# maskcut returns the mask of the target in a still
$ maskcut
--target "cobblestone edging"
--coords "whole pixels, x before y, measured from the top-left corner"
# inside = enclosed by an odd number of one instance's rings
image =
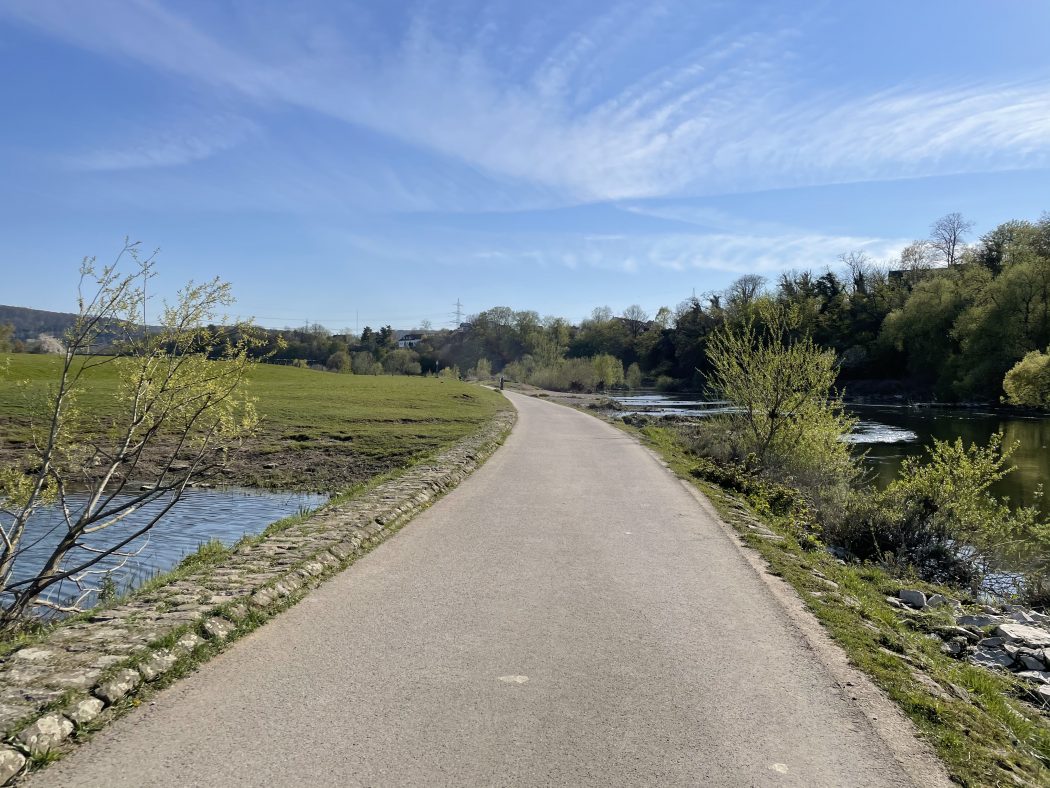
[[[204,658],[222,645],[255,628],[260,619],[292,604],[308,590],[396,531],[398,527],[462,481],[496,449],[515,422],[515,412],[500,412],[488,425],[441,454],[343,504],[327,506],[306,521],[237,552],[221,563],[97,613],[88,619],[56,628],[42,642],[23,648],[0,661],[0,785],[6,784],[24,772],[30,759],[61,750],[81,731],[95,729],[117,715],[116,709],[190,659]]]

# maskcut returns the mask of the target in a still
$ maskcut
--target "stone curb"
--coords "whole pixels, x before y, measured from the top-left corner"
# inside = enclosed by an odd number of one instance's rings
[[[113,706],[129,701],[187,657],[202,657],[256,627],[250,620],[253,612],[274,613],[293,604],[312,587],[346,567],[471,474],[500,444],[516,421],[516,411],[502,411],[477,432],[428,461],[412,467],[394,479],[379,484],[347,503],[326,506],[307,520],[232,554],[223,562],[144,593],[84,620],[55,628],[43,641],[21,649],[0,660],[0,785],[6,785],[25,770],[32,757],[65,748],[86,725],[94,728],[119,716]]]

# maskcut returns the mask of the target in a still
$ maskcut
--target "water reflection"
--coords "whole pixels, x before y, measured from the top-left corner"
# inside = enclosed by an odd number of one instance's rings
[[[301,493],[285,493],[239,488],[189,489],[149,534],[130,543],[125,551],[137,551],[132,558],[109,557],[100,563],[100,567],[112,568],[126,562],[114,575],[118,590],[125,591],[138,586],[154,575],[171,569],[186,556],[211,540],[217,540],[228,546],[247,535],[260,533],[271,523],[304,510],[316,508],[328,499],[325,495]],[[37,512],[29,522],[24,543],[25,551],[15,568],[14,579],[19,580],[33,576],[44,563],[57,543],[65,526],[60,510],[48,506]],[[142,526],[149,518],[166,504],[167,499],[160,499],[132,514],[121,523],[89,537],[88,545],[97,549],[118,544]],[[65,581],[50,588],[48,596],[52,601],[65,602],[77,596],[78,590],[73,582]],[[70,496],[71,509],[85,504],[86,497]],[[75,561],[89,556],[87,551],[79,549],[70,557]]]

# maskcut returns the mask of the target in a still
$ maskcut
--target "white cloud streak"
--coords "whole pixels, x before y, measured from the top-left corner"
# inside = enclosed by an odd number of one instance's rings
[[[493,65],[491,45],[443,39],[425,17],[415,16],[393,50],[367,53],[336,31],[319,39],[294,28],[273,57],[237,37],[209,34],[170,8],[149,0],[79,3],[15,0],[4,7],[7,14],[75,44],[234,93],[251,102],[308,109],[448,157],[496,177],[552,189],[570,201],[605,201],[677,195],[692,195],[1050,165],[1050,80],[940,87],[899,87],[868,95],[842,96],[793,84],[789,61],[792,30],[715,36],[666,67],[654,69],[605,92],[605,99],[594,101],[596,75],[587,64],[603,57],[603,49],[652,28],[664,11],[658,8],[636,30],[622,21],[651,4],[622,4],[556,43],[533,73],[511,75]],[[200,140],[183,138],[135,154],[99,156],[98,166],[142,166],[195,160],[217,149]]]

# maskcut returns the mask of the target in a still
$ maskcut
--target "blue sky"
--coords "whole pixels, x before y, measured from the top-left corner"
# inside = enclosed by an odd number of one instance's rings
[[[942,215],[957,210],[976,221],[978,234],[1009,218],[1035,218],[1050,207],[1050,4],[1041,0],[885,2],[517,2],[268,2],[264,0],[6,0],[0,6],[0,283],[0,302],[66,311],[72,308],[76,266],[85,253],[108,259],[126,235],[162,249],[160,291],[171,292],[187,279],[219,275],[234,283],[238,312],[271,327],[317,321],[332,328],[448,322],[457,297],[469,313],[500,304],[578,319],[596,306],[657,308],[724,285],[740,274],[833,265],[839,253],[858,249],[885,261]]]

